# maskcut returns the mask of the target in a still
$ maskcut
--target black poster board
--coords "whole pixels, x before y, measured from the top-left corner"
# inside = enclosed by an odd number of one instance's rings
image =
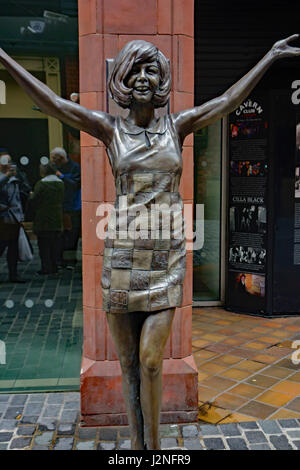
[[[243,104],[229,116],[228,137],[229,164],[228,173],[229,182],[226,285],[226,308],[235,311],[268,316],[300,314],[300,67],[297,65],[271,71],[261,84]]]
[[[227,297],[227,305],[245,311],[261,313],[266,310],[266,272],[267,250],[267,195],[269,164],[268,159],[269,128],[268,99],[263,94],[257,95],[252,95],[243,102],[238,109],[229,115],[229,199],[228,210],[229,214],[228,241],[228,272],[226,293]]]

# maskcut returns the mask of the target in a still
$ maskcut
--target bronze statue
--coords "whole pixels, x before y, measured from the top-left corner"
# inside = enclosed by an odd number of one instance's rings
[[[181,303],[185,264],[185,241],[182,226],[174,228],[174,215],[170,209],[172,224],[169,238],[160,238],[153,236],[147,225],[138,238],[135,235],[134,214],[156,203],[174,204],[182,210],[182,202],[178,190],[182,167],[181,147],[186,136],[191,133],[211,124],[234,110],[247,96],[273,62],[281,57],[292,57],[300,54],[300,48],[293,48],[288,43],[299,36],[294,35],[284,40],[278,41],[254,68],[222,95],[202,105],[157,119],[154,108],[163,107],[168,100],[171,85],[168,61],[154,45],[141,40],[128,43],[118,54],[109,82],[109,88],[113,98],[121,106],[130,110],[127,118],[115,117],[101,111],[93,111],[58,96],[9,57],[4,51],[0,49],[0,61],[43,112],[52,116],[103,141],[105,145],[115,179],[117,195],[116,202],[117,223],[116,238],[106,238],[102,277],[103,307],[107,314],[108,323],[115,343],[122,370],[124,395],[128,414],[133,449],[159,449],[159,428],[161,404],[163,351],[170,331],[175,309]],[[129,216],[125,224],[127,238],[121,237],[122,215],[121,196],[127,198]],[[159,230],[164,221],[159,218]]]

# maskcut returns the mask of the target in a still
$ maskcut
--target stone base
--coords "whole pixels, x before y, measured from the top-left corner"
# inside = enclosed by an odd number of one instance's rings
[[[122,388],[121,371],[120,366],[118,361],[94,361],[83,357],[81,375],[81,426],[105,426],[126,425],[128,424]],[[169,424],[189,422],[197,421],[198,411],[198,374],[197,369],[192,355],[181,359],[165,359],[163,365],[163,402],[161,416],[161,423]]]

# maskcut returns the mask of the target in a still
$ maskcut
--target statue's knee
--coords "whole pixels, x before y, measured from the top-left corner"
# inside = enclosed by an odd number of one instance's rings
[[[154,376],[158,374],[160,372],[161,366],[161,360],[154,356],[149,354],[140,354],[140,363],[142,368],[144,372],[145,373],[150,376]]]
[[[121,361],[120,362],[121,368],[123,373],[130,374],[135,374],[138,370],[139,365],[137,359],[123,358],[119,360]]]

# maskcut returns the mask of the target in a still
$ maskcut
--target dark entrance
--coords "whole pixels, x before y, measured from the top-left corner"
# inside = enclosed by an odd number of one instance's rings
[[[40,177],[39,174],[39,170],[40,160],[43,155],[49,157],[48,126],[48,119],[26,119],[4,118],[0,120],[0,147],[7,148],[14,161],[23,172],[25,172],[32,187]],[[28,159],[28,164],[23,165],[20,161],[21,156],[26,156]]]

